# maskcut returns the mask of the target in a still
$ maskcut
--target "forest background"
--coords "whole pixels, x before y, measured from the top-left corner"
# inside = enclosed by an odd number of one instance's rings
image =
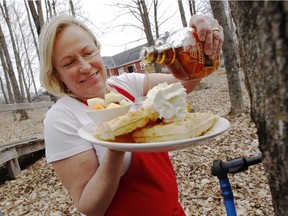
[[[263,162],[271,191],[274,210],[276,215],[288,215],[288,209],[288,157],[288,96],[287,92],[288,72],[288,49],[287,32],[288,3],[284,1],[229,1],[210,1],[214,17],[218,19],[224,30],[225,41],[223,47],[223,55],[225,59],[225,66],[231,105],[230,114],[235,115],[244,111],[243,100],[240,82],[240,70],[244,72],[245,83],[251,102],[251,118],[256,125],[259,142],[259,148],[262,154]],[[37,38],[45,21],[54,15],[64,11],[83,18],[81,13],[75,13],[77,4],[71,0],[65,4],[61,1],[49,1],[23,1],[25,6],[20,6],[14,2],[1,1],[0,50],[1,66],[0,83],[5,103],[20,103],[32,101],[31,93],[38,94],[38,90],[35,77],[37,76],[39,56],[37,50]],[[160,5],[161,1],[130,0],[130,4],[116,2],[114,6],[120,8],[122,12],[132,15],[142,24],[134,26],[142,29],[148,44],[152,45],[157,37],[163,33],[158,29],[161,24],[160,19],[152,19],[158,16],[156,8]],[[177,0],[182,26],[187,25],[187,19],[183,12],[183,0]],[[194,3],[199,1],[188,0],[189,16],[197,12]],[[20,110],[20,121],[29,118],[26,110]],[[113,26],[113,22],[109,23]]]

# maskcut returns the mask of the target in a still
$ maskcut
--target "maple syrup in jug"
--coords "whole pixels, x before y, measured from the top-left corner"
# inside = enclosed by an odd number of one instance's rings
[[[213,72],[217,70],[219,66],[219,57],[216,57],[212,60],[207,57],[204,53],[203,46],[203,42],[200,41],[197,34],[195,29],[190,28],[183,28],[171,34],[167,39],[167,40],[158,46],[151,46],[142,48],[140,55],[140,57],[145,65],[146,64],[158,63],[162,65],[167,67],[172,74],[177,78],[181,80],[186,80],[197,79],[205,77],[209,75]]]

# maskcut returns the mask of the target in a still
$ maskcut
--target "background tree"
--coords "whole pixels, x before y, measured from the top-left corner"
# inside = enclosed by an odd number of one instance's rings
[[[43,12],[41,4],[41,1],[35,1],[37,7],[37,11],[33,0],[27,0],[33,20],[37,30],[38,36],[40,35],[41,29],[44,24]],[[57,101],[57,97],[49,93],[50,99],[55,102]],[[73,6],[73,3],[72,4]]]
[[[136,1],[135,1],[138,10],[144,27],[144,32],[146,36],[148,44],[149,45],[154,45],[154,40],[151,28],[151,26],[150,22],[149,15],[145,1],[138,0]]]
[[[69,0],[70,10],[72,15],[75,17],[75,12],[74,5],[72,0]]]
[[[288,3],[283,1],[272,2],[266,1],[240,2],[242,1],[230,1],[229,4],[236,23],[239,42],[241,65],[245,75],[246,84],[251,100],[251,116],[256,125],[259,139],[259,147],[263,156],[263,163],[268,176],[268,181],[271,191],[275,215],[288,216],[288,116],[288,35],[288,24],[287,20],[288,14]]]
[[[28,73],[26,73],[31,75],[31,81],[33,85],[34,89],[34,90],[36,97],[38,97],[38,93],[36,85],[33,71],[29,55],[29,49],[26,41],[25,34],[23,28],[23,23],[21,23],[19,15],[14,5],[12,5],[14,14],[16,15],[16,19],[18,24],[20,33],[22,40],[23,45],[26,59],[26,64],[28,68]],[[30,103],[31,99],[30,92],[30,88],[28,88],[27,92],[28,100]]]
[[[10,103],[14,103],[15,101],[13,93],[11,86],[9,77],[8,72],[8,66],[5,60],[4,53],[3,54],[3,50],[0,46],[0,57],[2,68],[4,72],[4,76],[6,81],[6,88],[8,93],[8,97],[7,100],[4,101],[9,104]],[[3,94],[5,95],[5,93],[3,90]],[[16,78],[15,81],[17,82]],[[5,89],[4,86],[3,89]],[[16,118],[13,119],[16,120]],[[1,42],[1,37],[0,40]],[[1,29],[1,25],[0,27]],[[14,76],[15,78],[15,75]]]
[[[212,10],[214,16],[218,21],[223,28],[224,36],[224,43],[222,48],[224,59],[225,64],[224,64],[226,71],[228,83],[229,93],[231,105],[230,114],[238,114],[244,112],[244,102],[241,87],[241,82],[239,74],[241,69],[238,66],[238,62],[237,53],[238,49],[236,48],[236,44],[233,39],[233,31],[231,30],[225,10],[224,3],[221,1],[214,1],[210,0]]]
[[[43,26],[44,22],[43,14],[42,9],[41,1],[33,0],[27,0],[30,11],[37,30],[38,35],[40,34],[42,26]],[[35,5],[36,3],[37,9],[36,11]]]
[[[27,14],[27,17],[29,25],[30,30],[33,40],[34,45],[37,55],[39,61],[40,61],[39,50],[37,40],[33,29],[31,20],[29,12],[29,9],[26,1],[24,0],[25,9]]]
[[[1,4],[0,5],[1,11],[6,22],[9,33],[14,55],[16,62],[16,66],[18,73],[18,78],[21,94],[22,100],[25,101],[25,91],[26,93],[26,94],[28,101],[31,101],[30,93],[26,82],[24,76],[24,74],[22,64],[20,57],[19,49],[17,49],[17,43],[16,38],[18,38],[14,36],[15,32],[13,31],[14,27],[11,21],[10,14],[9,16],[9,11],[7,6],[6,1],[3,1],[3,8]]]
[[[189,6],[189,7],[190,16],[194,16],[192,15],[196,14],[195,0],[188,0]]]
[[[9,103],[5,88],[4,87],[1,75],[0,78],[0,83],[1,89],[3,93],[4,99],[7,104]]]
[[[23,101],[17,80],[15,75],[14,70],[10,56],[4,34],[0,23],[0,40],[1,48],[0,46],[1,52],[1,59],[2,65],[6,65],[3,67],[5,68],[12,86],[13,92],[13,99],[10,100],[14,101],[14,98],[16,103],[22,103]],[[20,115],[20,119],[18,120],[24,120],[28,118],[28,114],[27,114],[26,110],[19,110]]]
[[[178,5],[180,14],[183,27],[187,27],[187,23],[184,9],[183,5],[182,0],[178,0]]]

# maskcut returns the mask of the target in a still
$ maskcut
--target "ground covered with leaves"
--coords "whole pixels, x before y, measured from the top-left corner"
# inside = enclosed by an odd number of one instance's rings
[[[185,210],[187,216],[218,215],[226,215],[225,209],[217,177],[211,176],[211,168],[213,161],[219,159],[224,161],[238,157],[252,157],[260,154],[255,126],[249,115],[250,106],[248,96],[243,84],[243,93],[246,109],[244,113],[237,115],[229,115],[230,107],[229,95],[225,71],[222,69],[207,78],[203,79],[198,89],[187,96],[193,112],[205,112],[209,110],[229,120],[232,126],[221,135],[187,149],[176,151],[170,153],[177,177],[179,190],[179,199]],[[80,215],[75,208],[69,195],[54,173],[52,167],[46,163],[44,154],[29,166],[24,167],[22,172],[15,180],[5,179],[5,167],[2,166],[0,192],[0,210],[5,215]],[[269,215],[274,215],[272,205],[271,197],[264,169],[261,163],[252,166],[246,171],[228,176],[233,190],[237,215],[241,216],[254,215],[264,216]],[[21,122],[13,121],[12,113],[0,113],[1,120],[0,131],[0,144],[21,140],[42,133],[43,129],[42,120],[47,109],[29,111],[30,119]]]

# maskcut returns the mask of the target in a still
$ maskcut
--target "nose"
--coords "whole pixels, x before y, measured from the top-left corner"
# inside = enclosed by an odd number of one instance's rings
[[[82,58],[81,58],[77,61],[79,61],[79,72],[81,73],[85,73],[90,72],[92,66],[90,65],[92,64],[88,63],[90,62]]]

